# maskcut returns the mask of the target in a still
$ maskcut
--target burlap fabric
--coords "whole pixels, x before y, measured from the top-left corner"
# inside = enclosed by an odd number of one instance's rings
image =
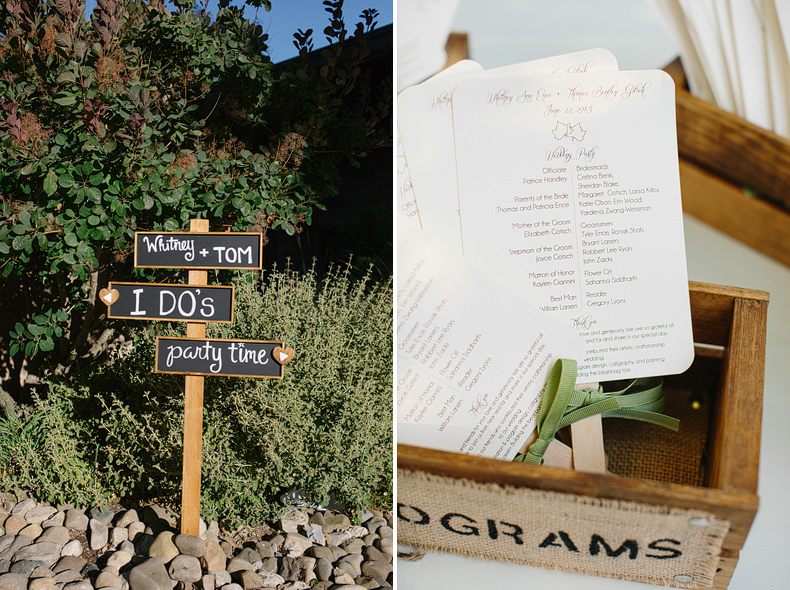
[[[398,542],[415,547],[444,550],[474,557],[514,562],[555,569],[685,588],[712,587],[722,545],[730,524],[704,512],[521,488],[437,476],[399,469],[397,482],[398,496]]]

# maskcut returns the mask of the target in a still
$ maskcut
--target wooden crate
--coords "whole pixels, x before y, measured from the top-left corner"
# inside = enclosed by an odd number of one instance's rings
[[[676,83],[677,127],[681,188],[684,211],[786,265],[790,266],[790,141],[720,109],[712,104],[694,97],[686,89],[686,78],[679,61],[677,60],[665,68]]]
[[[500,559],[483,551],[467,551],[464,542],[485,535],[485,521],[471,527],[472,520],[466,517],[465,537],[457,534],[458,544],[440,547],[421,534],[431,517],[426,513],[420,517],[410,491],[402,489],[401,482],[412,478],[427,477],[464,485],[486,484],[516,492],[531,491],[559,492],[559,496],[619,504],[645,506],[663,513],[690,511],[701,511],[729,524],[722,534],[721,550],[712,579],[702,584],[669,578],[665,585],[687,588],[710,586],[719,589],[727,588],[758,507],[757,492],[765,354],[765,337],[768,296],[765,292],[690,282],[690,295],[695,342],[700,344],[694,366],[673,380],[693,390],[706,389],[710,390],[712,411],[707,422],[706,445],[707,459],[700,485],[689,485],[608,474],[598,474],[484,458],[398,444],[398,539],[412,545]],[[519,517],[514,507],[513,517],[488,521],[489,533],[497,533],[497,523],[517,528]],[[558,568],[555,564],[537,563],[527,556],[523,560],[508,556],[507,560]],[[453,512],[453,505],[442,509],[444,519],[464,516]],[[633,579],[639,577],[609,572],[596,574]],[[526,544],[517,548],[527,550]],[[551,545],[562,545],[558,540]]]

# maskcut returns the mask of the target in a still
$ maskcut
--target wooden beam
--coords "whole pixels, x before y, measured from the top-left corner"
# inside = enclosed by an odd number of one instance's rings
[[[202,464],[202,433],[204,376],[185,376],[184,430],[183,453],[181,530],[183,534],[199,535],[201,470]],[[187,322],[187,337],[205,338],[206,323]],[[189,285],[207,285],[207,270],[189,270]],[[209,232],[208,220],[192,219],[190,227],[191,232]]]

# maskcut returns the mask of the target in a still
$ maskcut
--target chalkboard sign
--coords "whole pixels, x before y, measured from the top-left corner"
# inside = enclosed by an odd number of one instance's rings
[[[158,320],[228,323],[233,322],[234,286],[205,286],[170,284],[125,283],[111,282],[108,290],[101,290],[100,295],[103,302],[108,305],[108,318],[123,319]]]
[[[158,337],[156,343],[156,355],[155,372],[160,373],[169,373],[193,375],[276,378],[283,378],[283,365],[275,361],[272,353],[275,349],[283,346],[283,342],[263,341]]]
[[[262,269],[262,234],[258,233],[194,232],[135,232],[135,267],[159,268],[234,269]]]

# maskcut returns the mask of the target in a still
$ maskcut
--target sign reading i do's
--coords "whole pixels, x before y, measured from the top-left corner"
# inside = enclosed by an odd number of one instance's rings
[[[230,376],[283,379],[283,367],[294,355],[293,349],[278,341],[205,339],[206,322],[233,322],[234,287],[207,285],[207,269],[262,269],[262,234],[255,233],[208,232],[208,220],[191,220],[191,232],[135,232],[135,267],[189,269],[189,285],[112,282],[99,293],[100,300],[108,307],[108,318],[151,320],[174,320],[187,322],[187,337],[157,337],[155,372],[186,375],[185,392],[184,439],[181,533],[199,535],[203,389],[203,376]]]

